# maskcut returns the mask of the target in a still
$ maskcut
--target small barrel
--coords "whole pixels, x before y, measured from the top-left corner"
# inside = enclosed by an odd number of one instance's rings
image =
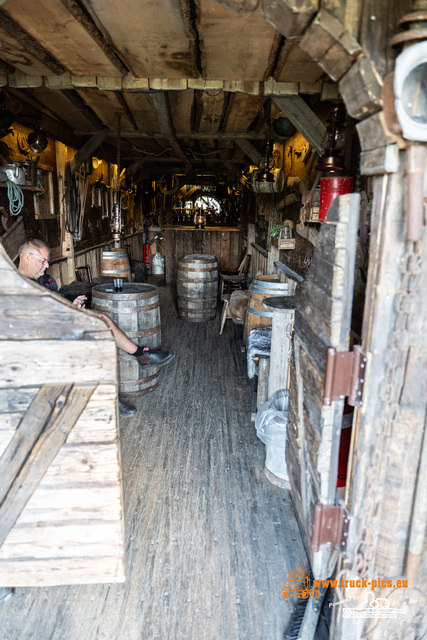
[[[288,288],[288,284],[280,281],[279,275],[272,274],[260,275],[255,276],[250,285],[250,296],[246,312],[244,332],[244,343],[247,344],[249,334],[252,329],[270,326],[272,325],[273,312],[267,310],[263,303],[263,299],[274,296],[285,296],[289,294]]]
[[[112,278],[127,278],[128,283],[132,281],[131,274],[131,269],[127,250],[114,248],[107,251],[103,251],[101,267],[102,275],[111,277]]]
[[[153,285],[142,283],[123,283],[122,292],[116,293],[111,284],[101,284],[92,288],[92,309],[105,314],[138,346],[146,346],[153,350],[159,349],[161,345],[160,305],[159,301],[158,288]],[[121,350],[118,350],[119,393],[123,397],[129,397],[143,395],[153,391],[158,385],[159,367],[151,366],[142,368],[135,357]]]
[[[200,322],[214,319],[216,315],[216,311],[218,298],[218,266],[216,258],[212,255],[196,254],[190,254],[178,259],[177,268],[177,297],[178,315],[182,319],[194,322]]]

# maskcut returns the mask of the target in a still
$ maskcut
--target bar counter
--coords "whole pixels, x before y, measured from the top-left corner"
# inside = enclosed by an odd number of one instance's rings
[[[166,284],[173,284],[176,280],[176,266],[179,258],[188,254],[207,254],[212,255],[217,259],[219,271],[237,271],[242,254],[243,248],[243,235],[239,227],[215,227],[207,226],[203,229],[197,229],[193,226],[175,225],[163,227],[165,242]]]

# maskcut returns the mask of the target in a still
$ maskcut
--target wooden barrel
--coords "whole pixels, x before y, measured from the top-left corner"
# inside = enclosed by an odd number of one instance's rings
[[[131,274],[131,269],[128,255],[126,250],[113,248],[107,251],[103,251],[101,267],[102,275],[114,278],[127,278],[128,283],[132,281]]]
[[[111,284],[101,284],[92,288],[92,309],[105,314],[138,346],[147,346],[154,351],[161,347],[161,330],[159,297],[157,286],[143,283],[124,283],[122,292],[116,293]],[[118,352],[119,393],[123,397],[129,397],[143,395],[153,391],[158,385],[159,367],[152,366],[146,367],[140,367],[136,358],[119,349]]]
[[[244,343],[247,344],[250,331],[255,328],[266,327],[272,325],[273,312],[266,309],[262,302],[266,298],[276,296],[284,296],[288,295],[288,284],[280,281],[279,275],[273,274],[267,275],[258,275],[253,278],[250,288],[250,296],[246,312],[244,332]]]
[[[218,298],[218,267],[216,257],[202,254],[190,254],[178,259],[177,268],[177,297],[178,315],[182,319],[194,322],[200,322],[214,319],[216,315],[216,311]]]

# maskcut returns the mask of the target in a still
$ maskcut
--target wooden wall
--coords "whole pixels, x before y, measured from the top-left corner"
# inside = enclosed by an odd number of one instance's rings
[[[243,254],[243,236],[238,228],[211,228],[200,230],[189,228],[184,229],[172,228],[164,228],[166,268],[166,280],[168,284],[175,282],[176,278],[175,272],[178,258],[190,254],[207,254],[215,256],[218,262],[219,271],[237,271]]]

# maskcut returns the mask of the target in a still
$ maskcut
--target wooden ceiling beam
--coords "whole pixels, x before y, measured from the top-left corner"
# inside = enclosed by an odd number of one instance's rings
[[[305,138],[318,152],[322,153],[324,149],[324,140],[326,132],[326,128],[318,117],[314,113],[304,100],[299,96],[272,96],[272,99],[284,114]]]
[[[234,143],[239,146],[246,155],[252,162],[258,166],[262,163],[263,156],[247,139],[243,139],[235,138]]]
[[[196,132],[175,132],[174,137],[178,139],[183,138],[205,140],[211,140],[215,139],[222,140],[234,140],[238,139],[259,140],[265,140],[266,135],[255,131],[231,133],[217,132]],[[147,139],[151,138],[156,139],[165,139],[166,137],[165,133],[152,132],[130,131],[121,131],[120,135],[123,138]],[[100,132],[98,130],[84,131],[76,130],[74,135],[83,136],[93,135]],[[118,134],[117,130],[108,129],[107,137],[116,137]]]
[[[7,13],[7,4],[6,6],[6,10],[0,9],[0,20],[3,29],[4,29],[24,46],[27,51],[41,62],[55,74],[62,74],[67,71],[63,65],[46,50],[28,33],[21,28]]]
[[[95,25],[87,14],[83,12],[80,5],[74,0],[61,0],[62,4],[66,7],[75,20],[79,23],[102,50],[111,63],[115,66],[122,75],[128,74],[129,70],[110,45],[106,41],[104,36]]]
[[[70,163],[71,172],[74,173],[80,166],[86,162],[89,158],[102,144],[105,140],[107,136],[105,132],[101,132],[97,134],[92,136],[74,156]]]
[[[157,92],[153,92],[150,97],[158,119],[160,129],[166,139],[175,152],[182,160],[186,165],[188,169],[192,169],[190,163],[187,157],[176,140],[175,133],[170,110],[170,106],[167,93],[162,91]]]

